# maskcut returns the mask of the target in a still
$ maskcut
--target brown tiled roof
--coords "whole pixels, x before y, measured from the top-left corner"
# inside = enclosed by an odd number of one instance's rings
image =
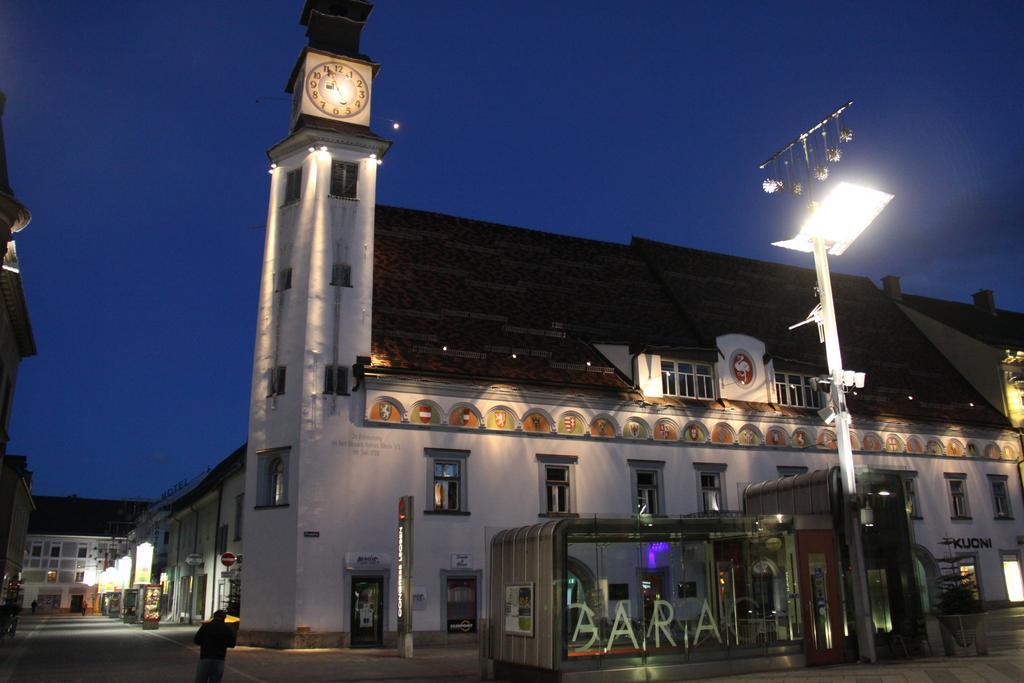
[[[374,363],[398,371],[480,378],[515,383],[569,385],[628,392],[630,385],[591,345],[600,342],[628,343],[633,349],[648,347],[713,349],[718,335],[740,332],[761,339],[779,367],[824,373],[826,362],[813,325],[790,331],[787,326],[804,319],[816,303],[814,270],[695,250],[639,239],[625,246],[414,210],[378,206],[376,217],[373,338]],[[1005,425],[1005,418],[991,408],[881,291],[866,278],[835,274],[833,281],[846,366],[868,373],[868,387],[849,397],[851,409],[858,415]]]
[[[902,294],[901,303],[958,331],[999,348],[1019,350],[1024,349],[1024,313],[997,309],[997,315],[992,315],[973,304],[937,299],[921,296]]]
[[[82,498],[75,496],[64,497],[33,495],[36,508],[29,516],[28,534],[115,536],[125,535],[134,526],[136,518],[148,507],[149,502],[144,500],[122,500]]]

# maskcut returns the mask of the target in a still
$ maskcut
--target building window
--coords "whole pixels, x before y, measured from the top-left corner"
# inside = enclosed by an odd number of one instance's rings
[[[289,267],[281,270],[275,274],[275,291],[278,292],[290,289],[292,285],[292,268]]]
[[[80,544],[77,549],[77,558],[86,558],[87,556],[88,546],[86,545]]]
[[[46,572],[46,581],[49,583],[57,583],[57,571],[51,570]]]
[[[1012,519],[1013,517],[1007,483],[1007,476],[989,475],[993,501],[994,517],[997,519]]]
[[[334,286],[351,287],[351,268],[349,264],[335,263],[332,267],[331,285]]]
[[[267,396],[285,395],[286,379],[286,366],[278,366],[268,370],[268,385]]]
[[[347,384],[348,378],[347,368],[342,365],[330,365],[325,366],[324,383],[323,394],[348,395],[348,388]]]
[[[916,478],[912,477],[903,477],[903,482],[905,501],[907,511],[911,518],[916,519],[922,519],[921,513],[919,508],[919,504],[916,487]]]
[[[301,167],[290,171],[286,175],[285,199],[283,203],[288,204],[294,202],[300,199],[301,195],[302,171]]]
[[[31,550],[31,557],[42,557],[42,543],[33,543]]]
[[[628,463],[630,467],[631,488],[630,492],[631,514],[638,515],[661,515],[665,513],[665,505],[663,485],[664,461],[637,460],[629,459]]]
[[[234,540],[238,541],[242,539],[242,528],[244,509],[244,494],[239,494],[235,500],[234,525],[235,530],[234,535]]]
[[[468,514],[467,485],[467,466],[468,451],[441,449],[427,449],[425,453],[428,459],[428,500],[433,501],[427,513]]]
[[[966,475],[959,474],[955,475],[946,474],[949,496],[951,516],[954,519],[970,519],[970,513],[966,483]]]
[[[726,464],[693,463],[697,474],[698,491],[700,503],[700,512],[709,513],[716,513],[726,510],[726,501],[724,497],[725,490],[723,481]]]
[[[332,164],[330,196],[348,199],[357,199],[358,164],[335,160]]]
[[[704,512],[717,512],[722,510],[721,497],[721,481],[720,476],[716,473],[700,473],[700,481],[702,508]]]
[[[779,404],[789,406],[809,408],[821,408],[820,394],[810,376],[782,373],[776,372],[775,377],[776,394]]]
[[[714,390],[713,377],[710,365],[688,362],[678,362],[663,359],[661,363],[662,373],[662,386],[663,394],[668,395],[702,399],[714,399]]]
[[[1024,601],[1024,580],[1022,580],[1021,564],[1017,553],[1011,553],[1005,552],[1001,554],[1001,560],[1005,583],[1006,583],[1008,600],[1011,602],[1020,602]]]
[[[576,456],[537,455],[540,471],[540,503],[541,515],[557,516],[562,515],[574,515],[575,509],[574,480]]]
[[[61,546],[58,542],[51,545],[50,552],[50,558],[57,558],[61,556]]]
[[[809,467],[803,466],[776,466],[778,477],[784,478],[807,473]]]
[[[271,507],[284,506],[288,504],[289,459],[289,449],[272,449],[266,452],[258,454],[259,469],[258,474],[258,505],[262,507]]]
[[[84,579],[85,571],[75,571],[74,583],[83,583]]]

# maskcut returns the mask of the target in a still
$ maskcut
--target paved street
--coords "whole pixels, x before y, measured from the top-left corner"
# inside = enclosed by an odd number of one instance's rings
[[[17,637],[0,645],[0,683],[95,682],[138,680],[148,683],[191,681],[198,649],[190,643],[195,626],[163,626],[157,631],[146,631],[101,617],[59,616],[22,617]],[[479,680],[476,648],[418,649],[413,660],[398,659],[392,651],[364,650],[277,651],[254,648],[237,648],[229,653],[225,682],[330,681],[401,681],[405,683]],[[1024,679],[1024,607],[990,614],[990,656],[901,660],[874,665],[851,665],[772,672],[718,680],[746,682],[767,679],[777,682],[815,683],[822,680],[843,683],[1021,683]],[[941,655],[941,645],[935,633],[932,646]]]

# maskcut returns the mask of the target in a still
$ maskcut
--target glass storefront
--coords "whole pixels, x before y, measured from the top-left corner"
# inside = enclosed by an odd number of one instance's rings
[[[590,668],[595,658],[636,659],[638,664],[700,661],[802,651],[803,635],[797,557],[791,519],[715,518],[655,518],[624,520],[579,521],[566,533],[564,591],[564,657]]]

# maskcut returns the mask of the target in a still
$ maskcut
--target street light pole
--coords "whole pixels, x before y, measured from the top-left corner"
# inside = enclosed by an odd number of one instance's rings
[[[830,379],[830,393],[836,415],[835,422],[840,469],[845,505],[842,511],[850,556],[855,621],[861,658],[873,663],[877,660],[864,559],[862,533],[857,502],[856,485],[850,428],[851,418],[845,399],[843,388],[843,367],[832,292],[826,245],[823,236],[812,236],[814,258],[821,309],[820,320]]]

